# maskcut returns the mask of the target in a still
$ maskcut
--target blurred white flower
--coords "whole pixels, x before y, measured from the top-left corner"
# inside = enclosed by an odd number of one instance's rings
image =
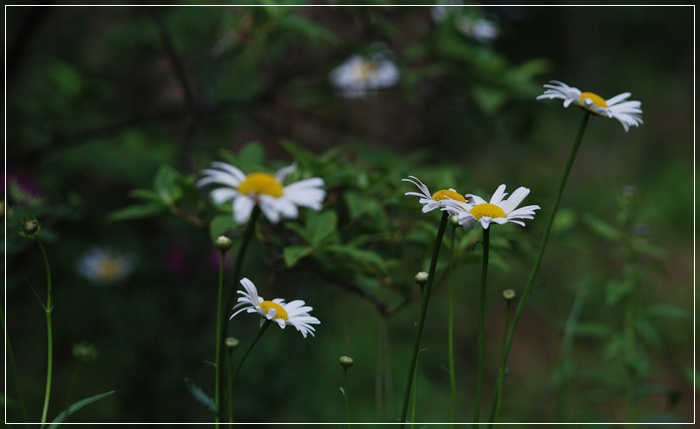
[[[313,337],[315,329],[310,325],[315,324],[320,324],[319,320],[308,313],[314,308],[305,305],[305,302],[301,300],[295,300],[285,304],[284,299],[278,298],[268,301],[259,296],[256,288],[252,281],[244,277],[240,282],[246,291],[236,291],[242,296],[238,298],[237,303],[234,307],[235,311],[230,319],[242,312],[253,313],[257,313],[262,317],[261,324],[267,319],[276,323],[283,329],[288,325],[294,326],[306,339],[308,333]]]
[[[391,60],[387,59],[381,54],[377,54],[371,58],[365,58],[359,55],[354,55],[345,62],[331,72],[330,77],[331,82],[342,91],[344,96],[353,98],[366,96],[371,91],[396,85],[399,80],[399,72],[395,64]]]
[[[85,278],[99,285],[113,284],[125,279],[131,272],[133,268],[133,264],[131,260],[128,256],[120,255],[108,250],[96,247],[87,252],[78,262],[76,266],[77,272]]]
[[[616,119],[621,123],[627,132],[630,126],[638,126],[643,124],[642,117],[641,102],[637,101],[624,101],[632,95],[628,91],[607,100],[592,92],[582,92],[577,88],[569,86],[559,81],[553,81],[543,86],[548,89],[541,95],[536,98],[537,100],[546,99],[560,99],[564,100],[563,107],[567,107],[573,103],[577,106],[598,115]]]
[[[450,1],[445,1],[438,5],[431,7],[431,16],[434,22],[440,22],[445,20],[450,14],[458,12],[462,9],[463,3],[461,0],[454,0]]]
[[[535,210],[541,209],[538,205],[532,205],[516,208],[530,192],[529,188],[521,187],[517,188],[507,200],[505,191],[506,185],[502,184],[497,189],[488,203],[482,198],[476,195],[470,194],[466,195],[468,203],[463,202],[450,199],[444,201],[445,206],[442,210],[448,211],[451,215],[457,215],[459,220],[460,225],[472,223],[477,220],[482,225],[484,229],[487,229],[491,223],[504,224],[510,222],[525,226],[524,222],[515,219],[534,219]]]
[[[494,22],[481,18],[473,18],[466,16],[460,16],[455,21],[456,28],[462,33],[482,43],[488,44],[494,41],[500,34],[498,27]]]
[[[324,183],[323,179],[317,177],[305,179],[285,186],[282,183],[287,176],[296,170],[296,164],[278,170],[274,176],[270,174],[258,172],[246,175],[238,168],[230,164],[222,162],[213,162],[210,169],[202,170],[205,176],[196,183],[201,187],[210,184],[224,185],[210,192],[212,198],[218,205],[229,200],[233,200],[233,211],[234,219],[239,223],[245,223],[249,218],[254,206],[259,206],[264,215],[273,223],[277,223],[281,217],[294,218],[298,217],[298,207],[305,207],[315,210],[320,210],[326,194],[323,188]]]

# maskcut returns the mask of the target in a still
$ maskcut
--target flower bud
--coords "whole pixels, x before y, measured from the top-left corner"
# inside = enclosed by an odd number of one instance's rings
[[[40,223],[34,218],[26,219],[21,223],[22,233],[25,237],[31,237],[37,234],[40,228]]]
[[[505,299],[508,301],[509,301],[515,298],[516,294],[516,292],[512,289],[505,289],[502,294],[504,299]]]
[[[80,342],[82,343],[75,344],[72,349],[72,355],[77,359],[82,362],[88,362],[96,360],[99,354],[95,346],[87,342]]]
[[[240,344],[239,340],[233,337],[227,337],[225,340],[225,345],[228,349],[233,350],[237,348]]]
[[[466,231],[470,231],[474,229],[477,224],[478,223],[476,219],[470,218],[468,218],[464,220],[462,224],[462,228]]]
[[[354,363],[354,361],[351,357],[347,356],[341,356],[339,360],[340,364],[343,368],[347,368],[351,367]]]
[[[423,271],[416,273],[415,278],[416,283],[421,286],[421,287],[426,285],[428,281],[429,277],[428,273]]]
[[[455,227],[459,226],[459,216],[454,214],[449,216],[449,221],[452,226]]]
[[[225,251],[231,248],[233,244],[232,240],[228,237],[223,235],[218,237],[217,237],[214,243],[216,247],[220,250]]]

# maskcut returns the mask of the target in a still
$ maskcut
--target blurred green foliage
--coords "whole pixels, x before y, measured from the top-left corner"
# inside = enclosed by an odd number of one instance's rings
[[[629,90],[642,103],[645,125],[626,134],[615,120],[593,118],[567,186],[543,265],[514,342],[501,416],[504,421],[647,421],[688,422],[693,408],[693,194],[693,9],[689,7],[572,7],[481,6],[448,9],[441,21],[431,17],[431,7],[339,6],[328,7],[231,6],[227,7],[6,7],[6,175],[3,211],[6,221],[6,337],[17,360],[18,378],[9,372],[5,403],[10,421],[21,420],[14,386],[20,384],[31,420],[37,421],[43,400],[45,328],[39,297],[45,286],[40,255],[34,243],[19,235],[19,223],[32,216],[38,218],[54,276],[55,389],[51,417],[79,399],[114,390],[113,394],[74,413],[69,422],[212,422],[205,398],[213,393],[214,323],[218,258],[211,239],[225,233],[237,243],[243,228],[232,220],[229,204],[215,206],[195,184],[201,170],[214,160],[229,162],[246,171],[273,171],[294,161],[299,166],[290,181],[315,176],[325,179],[327,195],[322,212],[303,211],[298,221],[259,224],[242,272],[259,286],[262,295],[306,300],[322,323],[315,338],[303,339],[291,329],[270,331],[254,351],[235,387],[237,422],[343,422],[341,355],[353,356],[347,387],[352,419],[357,422],[396,422],[418,314],[416,272],[427,268],[439,214],[423,214],[403,179],[414,174],[432,189],[451,188],[487,196],[501,183],[533,190],[525,202],[543,207],[526,229],[510,225],[493,231],[487,319],[487,377],[496,377],[504,312],[501,290],[522,288],[543,228],[560,171],[580,119],[578,109],[533,100],[551,78],[609,97]],[[454,259],[459,421],[471,419],[480,252],[478,233],[456,229],[445,243],[429,312],[418,380],[418,421],[447,421],[449,414],[446,331],[447,268]],[[343,97],[328,75],[351,55],[385,52],[400,70],[400,84],[353,99]],[[75,264],[94,246],[111,249],[134,260],[133,270],[122,283],[99,287],[77,273]],[[464,33],[464,21],[486,17],[497,25],[500,36],[488,44]],[[252,339],[259,320],[241,315],[229,324],[231,332],[244,343]],[[81,362],[71,356],[72,347],[87,340],[100,351],[95,362]],[[635,396],[631,407],[624,395],[631,383]],[[490,401],[493,387],[487,383],[483,396]],[[238,288],[238,279],[226,278],[228,287]]]

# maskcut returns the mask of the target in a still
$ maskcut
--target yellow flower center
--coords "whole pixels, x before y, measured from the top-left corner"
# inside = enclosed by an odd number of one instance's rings
[[[282,196],[284,189],[281,183],[276,180],[272,175],[265,173],[251,173],[238,185],[238,190],[241,194],[248,195],[258,195],[263,194],[272,196],[278,198]]]
[[[580,96],[580,100],[579,101],[581,106],[585,106],[584,101],[586,99],[592,100],[594,107],[601,107],[606,108],[608,107],[606,102],[603,98],[598,95],[594,93],[588,92],[582,92]]]
[[[281,319],[287,321],[288,319],[288,314],[284,308],[280,305],[274,302],[265,300],[258,305],[262,307],[266,314],[269,314],[269,309],[276,309],[276,314],[274,318]]]
[[[365,61],[357,66],[356,71],[360,80],[364,81],[369,79],[373,73],[375,73],[379,66],[375,62],[369,61]]]
[[[470,212],[477,220],[485,216],[492,218],[505,218],[506,214],[501,207],[494,204],[488,203],[483,203],[473,207]]]
[[[99,277],[104,280],[112,281],[120,277],[123,271],[121,263],[118,260],[110,258],[105,258],[99,262],[98,269]]]
[[[447,199],[451,199],[463,202],[466,202],[466,199],[460,194],[454,191],[448,189],[444,189],[436,192],[431,196],[434,201],[439,201]]]

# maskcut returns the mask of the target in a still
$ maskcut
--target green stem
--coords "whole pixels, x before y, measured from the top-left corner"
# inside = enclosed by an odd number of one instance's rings
[[[233,267],[233,287],[228,291],[226,299],[222,304],[221,299],[223,291],[219,290],[217,317],[217,327],[216,364],[218,369],[223,359],[224,348],[223,347],[228,331],[228,325],[226,315],[222,313],[233,307],[233,301],[240,277],[241,268],[248,245],[255,229],[255,225],[260,213],[259,207],[255,206],[252,212],[242,238],[242,242],[237,252]],[[216,376],[218,384],[215,395],[218,395],[217,407],[221,406],[220,400],[222,393],[220,390],[223,384],[222,373],[217,369],[218,375]],[[220,276],[219,283],[221,289],[222,285],[222,275],[224,263],[222,254]],[[221,418],[224,414],[221,409],[217,408],[218,413],[217,418]],[[228,380],[227,385],[230,389],[231,380]],[[226,392],[229,397],[231,392]]]
[[[232,385],[237,375],[250,352],[267,329],[272,323],[272,320],[268,319],[264,321],[258,332],[244,352],[240,360],[228,380],[227,393],[229,395],[231,395]],[[233,414],[231,410],[229,410],[229,416],[230,418],[229,423],[233,423]]]
[[[42,413],[41,428],[43,429],[46,424],[51,391],[53,358],[52,357],[53,340],[52,329],[52,318],[51,316],[53,308],[52,295],[52,285],[50,268],[47,255],[44,247],[38,236],[37,238],[37,242],[40,248],[44,262],[47,278],[47,300],[45,309],[47,326],[47,370],[46,385],[43,409]]]
[[[223,276],[226,250],[220,250],[220,264],[217,295],[216,327],[215,346],[216,359],[215,366],[215,402],[217,411],[215,417],[215,423],[219,423],[224,412],[221,402],[221,381],[223,354],[223,341],[222,334],[224,321],[223,320]]]
[[[571,351],[577,324],[586,290],[586,283],[578,291],[566,324],[559,365],[559,369],[557,373],[557,391],[556,414],[556,421],[563,423],[566,419],[566,387],[568,380],[571,364]]]
[[[455,248],[456,230],[453,226],[452,232],[448,286],[449,295],[448,310],[448,363],[450,383],[451,404],[450,413],[450,422],[455,423],[456,399],[456,379],[455,372],[454,349],[454,284],[453,280],[454,258]]]
[[[412,394],[412,401],[411,420],[412,422],[410,427],[415,428],[416,415],[417,403],[417,398],[418,382],[417,371],[414,375],[413,386],[414,386]],[[419,351],[419,355],[425,350],[427,349],[423,349]],[[416,366],[418,366],[419,358],[416,363]]]
[[[421,306],[417,333],[413,352],[408,374],[407,383],[404,395],[404,399],[401,417],[401,427],[403,428],[405,424],[412,383],[420,347],[420,342],[429,300],[437,263],[438,257],[442,242],[446,225],[448,220],[449,214],[444,211],[438,231],[435,243],[430,267],[428,275],[428,280],[423,290],[421,302]]]
[[[497,391],[500,396],[502,388],[503,380],[503,374],[505,370],[513,339],[518,322],[528,297],[541,263],[546,247],[553,222],[556,215],[566,182],[572,167],[582,140],[585,130],[592,113],[586,111],[575,141],[573,145],[566,163],[555,199],[555,200],[535,261],[530,273],[520,301],[514,314],[513,323],[508,336],[506,350],[501,363],[497,385]],[[494,417],[494,422],[498,417],[498,412]]]
[[[477,371],[476,391],[475,398],[474,423],[479,423],[483,374],[483,366],[485,347],[485,303],[489,253],[489,228],[483,228],[483,253],[480,292],[479,301],[478,336]]]
[[[346,414],[346,416],[348,424],[348,428],[352,427],[351,426],[350,414],[349,409],[348,391],[347,382],[347,367],[343,365],[343,389]]]
[[[511,304],[511,299],[506,299],[506,315],[505,319],[503,336],[502,349],[502,354],[501,358],[503,361],[504,357],[506,348],[506,341],[510,322]],[[499,413],[502,396],[502,391],[497,389],[496,395],[492,407],[489,419],[490,422],[493,422],[495,417]],[[504,375],[499,373],[499,376]]]
[[[634,324],[635,314],[633,293],[626,297],[625,322],[625,328],[624,339],[625,347],[624,352],[626,364],[626,376],[625,399],[626,405],[627,421],[634,423],[637,419],[635,393],[635,382],[637,367],[636,367],[635,344],[635,333]]]

